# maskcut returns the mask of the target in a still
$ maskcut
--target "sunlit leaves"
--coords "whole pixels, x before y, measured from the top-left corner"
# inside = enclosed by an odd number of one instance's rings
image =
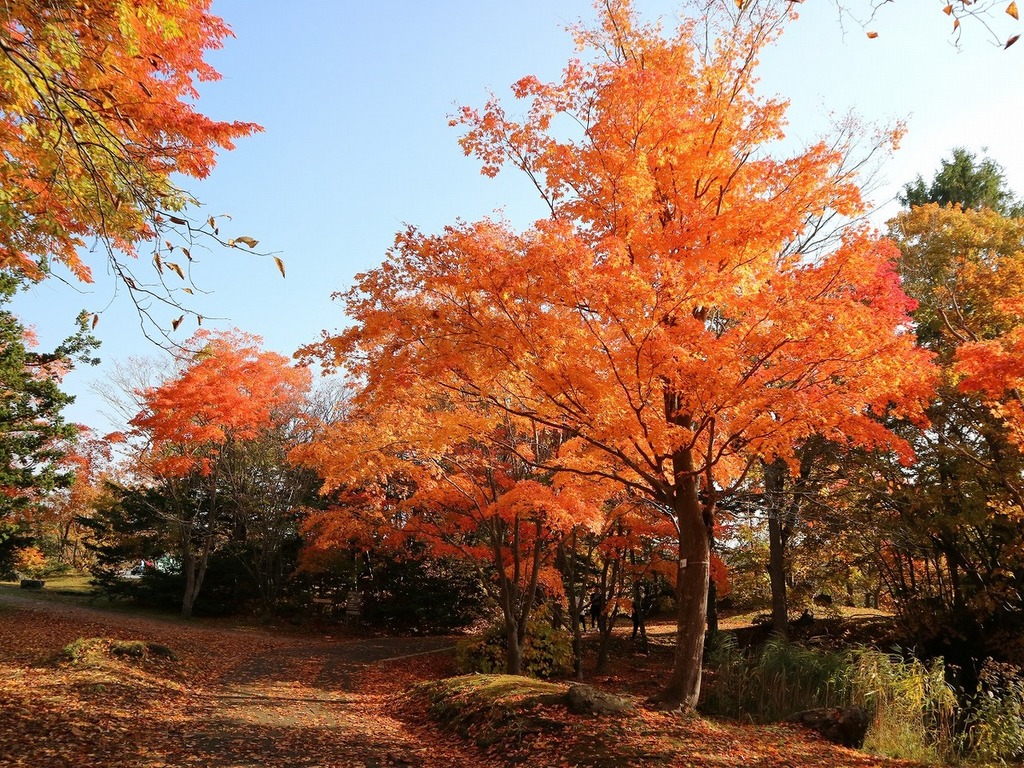
[[[176,477],[194,472],[209,473],[215,464],[220,448],[228,441],[252,440],[277,420],[291,418],[296,413],[303,393],[309,388],[309,371],[291,364],[283,356],[260,349],[259,339],[242,333],[217,334],[201,331],[186,343],[182,370],[177,377],[141,393],[146,408],[132,420],[133,427],[148,439],[152,451],[145,461],[155,474]],[[175,330],[183,320],[183,315],[172,323]]]
[[[165,227],[177,227],[191,235],[198,231],[183,211],[192,200],[174,182],[175,176],[205,178],[213,167],[217,150],[232,148],[234,139],[260,129],[252,123],[215,121],[196,111],[196,83],[217,79],[218,73],[202,59],[207,50],[218,48],[230,32],[222,20],[210,13],[210,0],[97,0],[55,3],[38,0],[15,0],[0,7],[0,90],[3,106],[0,116],[0,170],[4,190],[0,200],[0,266],[39,279],[46,264],[61,263],[80,281],[92,280],[91,266],[84,262],[82,244],[99,237],[116,263],[117,251],[134,256],[140,243],[154,238]]]
[[[572,61],[556,83],[523,77],[512,89],[525,114],[517,120],[498,99],[458,113],[462,147],[491,176],[504,167],[518,169],[536,186],[551,215],[522,232],[496,220],[453,224],[434,236],[410,229],[400,233],[383,266],[364,274],[344,298],[353,326],[314,348],[329,364],[342,364],[364,387],[358,399],[368,413],[403,412],[416,394],[424,399],[414,408],[502,417],[525,434],[524,422],[565,442],[554,452],[529,454],[530,469],[593,478],[656,503],[676,526],[677,563],[686,558],[704,569],[676,570],[696,597],[680,617],[679,643],[702,640],[708,527],[714,521],[716,498],[742,479],[756,460],[791,456],[795,445],[815,434],[871,450],[893,450],[908,461],[908,446],[880,424],[881,413],[919,420],[932,385],[929,360],[907,331],[912,304],[900,288],[893,245],[866,227],[850,226],[824,247],[802,249],[808,223],[865,213],[856,179],[844,165],[851,147],[843,138],[829,137],[789,156],[777,154],[785,123],[785,103],[756,95],[754,62],[777,28],[768,20],[725,26],[711,46],[689,24],[666,34],[639,21],[626,2],[607,2],[601,29],[576,29],[587,63]],[[675,677],[694,680],[692,665]],[[338,440],[329,450],[352,454]],[[677,658],[701,658],[691,647]],[[461,485],[461,497],[478,499]]]

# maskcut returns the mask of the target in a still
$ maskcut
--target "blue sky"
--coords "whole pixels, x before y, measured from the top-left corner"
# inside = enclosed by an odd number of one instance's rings
[[[544,213],[525,180],[507,172],[492,180],[479,175],[477,162],[463,156],[446,118],[459,104],[482,105],[491,91],[504,97],[510,84],[527,73],[554,80],[574,50],[565,25],[596,15],[589,0],[378,0],[371,3],[348,0],[215,0],[214,11],[227,20],[237,36],[208,57],[224,78],[203,87],[200,107],[214,118],[258,121],[266,133],[240,141],[236,151],[223,155],[210,179],[187,185],[211,214],[230,213],[229,234],[251,236],[285,260],[288,278],[282,279],[271,261],[220,251],[201,253],[195,282],[208,293],[195,301],[210,327],[238,327],[264,337],[267,348],[287,354],[345,321],[331,293],[351,286],[355,274],[379,265],[396,232],[407,223],[431,232],[458,218],[472,220],[501,211],[523,227]],[[927,179],[953,146],[983,149],[1005,167],[1012,187],[1024,193],[1022,43],[1004,52],[980,24],[967,22],[959,50],[950,43],[950,19],[941,12],[942,4],[902,0],[884,5],[867,28],[879,34],[871,41],[853,19],[842,21],[832,1],[806,0],[801,17],[763,58],[761,92],[791,99],[789,139],[809,143],[828,128],[827,114],[855,110],[865,121],[886,123],[905,118],[910,129],[898,154],[884,167],[884,183],[875,194],[878,226],[897,209],[891,201],[901,185],[920,173]],[[88,388],[114,360],[163,354],[144,338],[133,309],[123,296],[112,300],[113,284],[98,264],[94,286],[73,286],[50,280],[20,297],[15,308],[49,345],[65,335],[79,309],[100,311],[101,367],[73,372],[65,387],[79,398],[66,415],[103,431],[113,428],[99,413],[104,407]],[[680,15],[682,5],[664,0],[635,0],[636,8],[647,18],[662,16],[667,27]],[[991,24],[1005,37],[1019,26],[996,7]],[[868,12],[869,0],[846,0],[851,10]],[[183,340],[195,329],[186,322],[178,333]]]

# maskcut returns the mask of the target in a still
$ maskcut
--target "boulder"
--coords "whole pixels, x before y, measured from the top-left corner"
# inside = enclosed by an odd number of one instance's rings
[[[803,711],[790,717],[789,721],[806,727],[816,732],[829,741],[846,747],[859,748],[863,745],[864,739],[870,720],[866,711],[860,707],[852,706],[844,708],[826,708]]]
[[[585,684],[572,684],[565,695],[565,703],[569,710],[576,714],[619,714],[631,710],[633,706],[631,702],[626,699],[603,692]]]
[[[20,589],[41,589],[45,586],[45,581],[33,579],[21,579],[20,584]]]

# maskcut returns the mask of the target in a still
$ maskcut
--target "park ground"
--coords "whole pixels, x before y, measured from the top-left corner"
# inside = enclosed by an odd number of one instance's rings
[[[720,768],[731,766],[850,767],[912,765],[837,747],[791,727],[746,725],[637,708],[625,715],[585,717],[553,705],[529,718],[530,728],[495,728],[490,739],[479,738],[486,724],[451,732],[430,719],[422,698],[408,696],[415,683],[454,675],[454,637],[373,637],[340,631],[311,633],[206,620],[185,621],[94,607],[47,593],[29,595],[9,587],[0,587],[0,766],[35,768],[155,768],[213,766],[220,768],[336,768],[525,766],[529,768],[645,766]],[[656,659],[620,663],[608,674],[589,681],[607,690],[638,694],[657,685],[660,673]],[[105,638],[103,643],[73,643],[82,638]]]

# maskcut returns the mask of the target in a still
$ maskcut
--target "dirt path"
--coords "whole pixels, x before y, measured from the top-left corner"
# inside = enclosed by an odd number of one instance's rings
[[[324,638],[274,635],[268,632],[139,616],[0,593],[0,766],[109,766],[259,768],[365,768],[439,766],[474,768],[486,764],[430,727],[413,725],[395,716],[399,689],[450,664],[451,638]],[[97,670],[71,670],[43,661],[73,639],[91,636],[129,638],[163,643],[178,651],[182,660],[162,677],[151,674],[125,686],[108,677],[96,683]],[[22,688],[28,676],[32,688]]]

